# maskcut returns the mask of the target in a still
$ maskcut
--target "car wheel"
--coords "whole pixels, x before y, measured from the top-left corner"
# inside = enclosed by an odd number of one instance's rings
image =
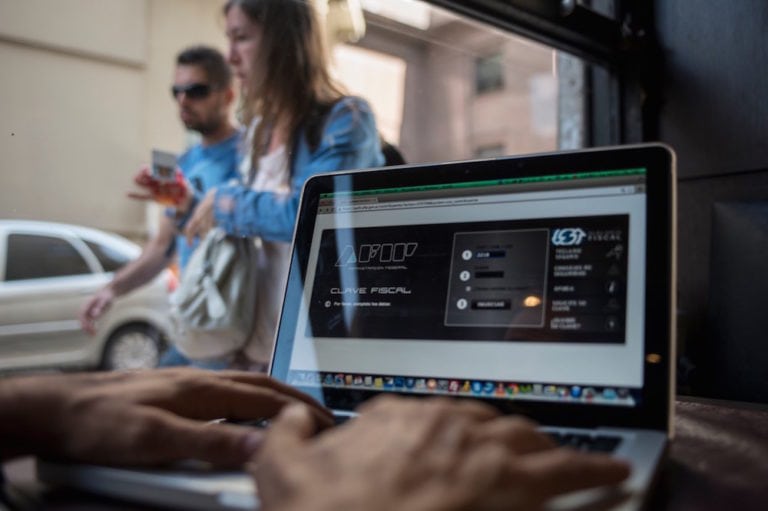
[[[102,368],[106,370],[144,369],[157,367],[161,354],[166,346],[161,333],[150,325],[133,324],[122,327],[111,335],[106,345],[102,359]]]

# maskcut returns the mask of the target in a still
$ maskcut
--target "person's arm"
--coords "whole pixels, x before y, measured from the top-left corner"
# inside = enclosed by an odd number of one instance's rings
[[[82,328],[89,333],[94,333],[96,328],[95,322],[108,310],[115,298],[119,297],[148,282],[160,273],[169,263],[172,254],[169,249],[176,233],[173,219],[164,214],[160,221],[157,234],[148,241],[139,257],[119,270],[108,284],[84,303],[79,313],[79,317]]]
[[[319,145],[311,154],[307,161],[296,161],[291,182],[291,189],[288,195],[265,191],[254,191],[241,186],[221,186],[210,199],[215,223],[229,234],[243,236],[261,236],[264,240],[291,241],[302,187],[307,178],[318,173],[378,166],[384,162],[380,147],[379,137],[374,117],[369,105],[362,98],[346,97],[334,105],[326,120]]]
[[[223,466],[237,466],[248,460],[261,444],[262,431],[230,424],[211,424],[206,421],[221,418],[244,420],[273,417],[284,405],[299,402],[310,409],[314,420],[326,425],[331,424],[330,413],[305,395],[264,375],[231,371],[216,372],[187,368],[176,368],[137,372],[120,372],[9,377],[0,380],[0,460],[22,455],[60,457],[85,462],[124,465],[152,465],[186,459],[197,459]]]
[[[439,511],[487,509],[526,510],[538,509],[551,497],[574,490],[620,483],[629,475],[629,465],[606,455],[589,454],[555,447],[551,440],[537,431],[532,423],[521,418],[501,417],[493,409],[477,402],[385,397],[364,405],[358,418],[315,436],[314,420],[308,410],[300,405],[286,408],[272,424],[261,449],[250,469],[255,474],[263,511],[332,511],[342,509],[349,511]]]

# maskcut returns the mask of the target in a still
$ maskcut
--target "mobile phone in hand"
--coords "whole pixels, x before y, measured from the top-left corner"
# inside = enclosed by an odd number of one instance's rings
[[[152,177],[161,182],[173,182],[175,179],[175,171],[177,163],[176,155],[172,153],[160,150],[152,150],[152,158],[151,171]]]

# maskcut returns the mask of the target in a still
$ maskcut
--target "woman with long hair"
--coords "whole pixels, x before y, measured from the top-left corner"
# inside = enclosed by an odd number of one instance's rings
[[[199,236],[215,225],[231,235],[258,238],[259,267],[255,334],[244,350],[249,362],[257,366],[265,364],[269,359],[287,272],[289,251],[302,185],[307,178],[316,173],[384,165],[377,128],[370,106],[363,99],[346,95],[330,75],[324,37],[315,8],[310,0],[228,0],[224,6],[229,51],[228,59],[241,83],[242,96],[241,115],[247,130],[245,153],[241,166],[242,182],[211,190],[197,205],[188,204],[195,209],[184,231],[189,240]]]

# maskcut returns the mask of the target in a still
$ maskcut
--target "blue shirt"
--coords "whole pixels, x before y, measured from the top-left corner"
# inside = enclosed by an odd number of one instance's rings
[[[260,236],[263,240],[290,242],[293,234],[302,187],[307,178],[317,173],[382,166],[384,162],[378,131],[370,105],[362,98],[349,96],[340,100],[333,106],[324,123],[321,139],[317,147],[311,148],[304,136],[300,136],[291,156],[291,193],[287,196],[268,191],[256,191],[240,185],[229,185],[218,188],[214,205],[214,215],[217,225],[230,235],[249,237]],[[223,198],[234,206],[222,209],[218,206]]]
[[[191,147],[178,158],[178,165],[187,181],[191,184],[196,196],[201,198],[212,188],[216,188],[239,178],[238,168],[239,156],[238,149],[241,135],[241,131],[236,131],[233,135],[222,141],[209,146],[198,144]],[[182,272],[197,244],[197,241],[190,247],[184,236],[180,235],[176,237],[176,249],[179,260],[179,266]],[[174,217],[176,212],[172,207],[165,211],[167,216]]]

